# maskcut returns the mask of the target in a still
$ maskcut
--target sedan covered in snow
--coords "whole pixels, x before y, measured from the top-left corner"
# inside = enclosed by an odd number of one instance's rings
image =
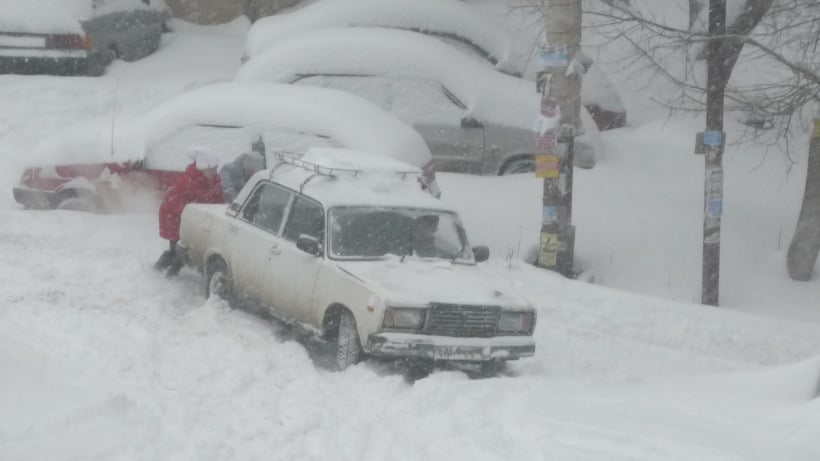
[[[265,81],[341,89],[368,99],[412,125],[422,134],[433,154],[437,170],[481,174],[508,174],[534,171],[535,138],[533,130],[540,113],[539,99],[531,82],[498,72],[434,38],[408,31],[380,28],[338,28],[319,30],[287,37],[271,45],[241,67],[237,75],[238,81]],[[604,148],[598,129],[587,111],[581,108],[584,133],[576,139],[575,166],[591,167]]]
[[[0,0],[0,73],[35,74],[76,74],[97,76],[103,74],[109,63],[116,58],[132,61],[151,54],[158,48],[166,19],[169,14],[164,0]]]
[[[431,168],[431,154],[421,136],[409,126],[365,100],[341,91],[259,83],[220,83],[186,92],[159,106],[120,132],[112,142],[100,142],[99,133],[70,130],[64,134],[43,142],[35,151],[35,157],[64,160],[27,168],[13,191],[16,201],[28,208],[100,211],[153,207],[191,161],[188,155],[195,147],[205,145],[219,156],[220,165],[231,162],[241,153],[253,150],[262,152],[302,150],[312,146],[345,147],[374,152],[410,163],[426,171],[424,186],[436,195],[438,190]]]
[[[315,334],[334,346],[334,367],[341,370],[368,356],[465,363],[481,366],[484,371],[491,371],[506,361],[533,355],[536,314],[531,304],[504,281],[486,274],[476,263],[488,258],[487,247],[471,247],[458,214],[418,188],[415,179],[423,172],[410,165],[366,154],[318,147],[300,157],[280,156],[271,169],[255,174],[231,206],[193,204],[184,208],[179,243],[187,263],[205,274],[207,294],[217,294],[235,305],[261,307],[263,315],[271,315]]]
[[[520,35],[473,4],[458,0],[320,0],[288,12],[259,19],[250,29],[246,42],[243,62],[261,54],[270,45],[295,34],[330,28],[349,27],[378,27],[408,30],[435,37],[463,51],[468,55],[507,74],[535,79],[536,48],[530,43],[520,43]],[[582,101],[600,130],[622,127],[626,122],[627,113],[615,87],[599,67],[589,61],[582,88]]]

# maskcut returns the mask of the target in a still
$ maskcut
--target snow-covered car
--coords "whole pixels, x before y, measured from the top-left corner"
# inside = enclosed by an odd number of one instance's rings
[[[62,208],[89,211],[113,211],[146,205],[153,207],[190,162],[188,155],[194,147],[206,145],[220,157],[220,164],[231,162],[241,153],[255,148],[259,151],[303,150],[311,146],[344,147],[375,152],[425,169],[425,185],[434,195],[439,192],[431,167],[432,157],[422,137],[409,126],[367,101],[345,92],[318,88],[303,88],[287,85],[230,82],[211,85],[184,93],[157,107],[121,131],[113,143],[108,136],[101,138],[95,132],[70,130],[65,134],[45,141],[35,149],[34,157],[70,161],[26,168],[13,192],[15,199],[27,208],[44,209]]]
[[[236,81],[263,81],[342,89],[370,100],[416,128],[426,140],[434,157],[436,170],[483,174],[508,174],[534,171],[534,155],[537,151],[533,130],[540,113],[540,99],[530,82],[495,71],[436,39],[408,31],[380,28],[338,28],[291,35],[267,47],[264,52],[245,63],[238,71]],[[581,108],[584,133],[576,138],[575,165],[590,168],[604,148],[598,129],[587,111]]]
[[[260,54],[270,45],[291,35],[329,28],[348,27],[378,27],[408,30],[433,36],[454,46],[507,74],[534,78],[535,72],[527,70],[535,60],[533,55],[537,48],[529,44],[519,44],[518,36],[509,27],[472,5],[460,0],[321,0],[290,11],[261,19],[253,24],[248,34],[242,59],[244,62]],[[626,110],[615,88],[598,66],[592,64],[587,71],[582,88],[582,101],[600,130],[622,127],[626,122]]]
[[[0,0],[0,73],[33,74],[76,74],[97,76],[103,74],[108,64],[117,58],[129,61],[137,60],[152,53],[158,48],[165,22],[170,14],[164,0]]]
[[[206,295],[217,294],[236,306],[250,306],[250,310],[286,321],[322,338],[334,347],[335,368],[344,369],[365,356],[405,358],[477,364],[490,371],[503,362],[533,355],[535,348],[532,336],[537,316],[532,306],[508,282],[489,275],[477,263],[490,256],[487,247],[471,247],[457,213],[417,187],[415,179],[423,172],[414,166],[368,154],[329,148],[313,148],[300,157],[280,156],[278,164],[253,176],[232,205],[187,205],[182,216],[179,244],[187,264],[205,274]]]

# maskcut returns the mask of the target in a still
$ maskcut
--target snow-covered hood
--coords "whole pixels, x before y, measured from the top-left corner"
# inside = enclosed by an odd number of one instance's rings
[[[409,258],[402,262],[397,259],[388,261],[356,261],[336,262],[340,269],[363,283],[389,305],[404,306],[422,306],[432,302],[477,305],[495,305],[504,308],[531,308],[531,303],[518,292],[505,278],[486,270],[480,265],[453,264],[448,261],[425,261]]]

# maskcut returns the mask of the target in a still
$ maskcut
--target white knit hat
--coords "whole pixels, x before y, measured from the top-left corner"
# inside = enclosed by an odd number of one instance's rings
[[[194,152],[193,159],[195,164],[198,169],[203,170],[218,167],[219,161],[217,156],[205,148],[197,148]]]

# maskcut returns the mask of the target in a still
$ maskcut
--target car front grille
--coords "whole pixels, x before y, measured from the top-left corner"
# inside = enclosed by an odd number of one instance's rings
[[[424,329],[425,334],[458,337],[495,337],[500,308],[496,306],[463,305],[455,304],[433,304],[429,310]]]

